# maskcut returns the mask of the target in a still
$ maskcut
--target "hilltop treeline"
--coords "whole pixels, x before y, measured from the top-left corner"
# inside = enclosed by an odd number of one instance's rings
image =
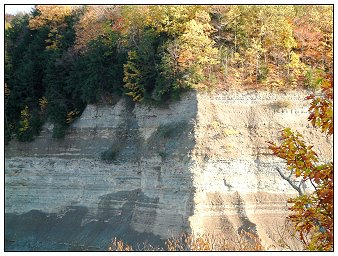
[[[102,6],[37,5],[30,15],[18,15],[6,23],[5,40],[5,126],[6,142],[14,136],[21,141],[28,141],[38,134],[42,124],[47,120],[54,124],[54,137],[59,138],[64,136],[66,128],[83,110],[87,103],[95,103],[112,104],[117,97],[126,94],[136,101],[158,104],[170,99],[178,97],[181,92],[193,88],[201,90],[236,88],[269,88],[286,89],[300,87],[314,88],[323,74],[332,72],[333,49],[333,6],[284,6],[253,6],[239,5],[206,6],[180,5],[132,6],[128,5]]]

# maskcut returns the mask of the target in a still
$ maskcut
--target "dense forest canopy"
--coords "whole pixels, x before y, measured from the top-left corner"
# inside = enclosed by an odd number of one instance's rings
[[[192,88],[200,90],[261,88],[276,89],[310,88],[315,90],[324,74],[332,73],[333,57],[333,6],[301,5],[238,5],[148,5],[115,5],[105,6],[37,5],[30,15],[6,16],[5,45],[5,130],[7,143],[13,136],[22,141],[30,141],[38,133],[46,119],[54,124],[54,137],[59,138],[63,137],[67,127],[83,110],[88,103],[112,104],[117,97],[128,95],[135,101],[158,104],[170,99],[176,99],[181,92]]]

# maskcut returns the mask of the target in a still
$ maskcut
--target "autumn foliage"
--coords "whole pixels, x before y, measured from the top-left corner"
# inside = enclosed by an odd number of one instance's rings
[[[289,200],[293,205],[289,209],[293,212],[289,217],[306,249],[311,250],[323,250],[328,251],[333,249],[333,162],[325,163],[320,162],[317,155],[312,146],[308,146],[305,142],[301,134],[297,132],[292,132],[288,127],[281,132],[281,144],[277,145],[271,142],[269,147],[275,155],[285,160],[287,168],[289,172],[294,172],[295,176],[311,183],[312,187],[312,191]],[[309,111],[310,114],[308,119],[314,127],[321,129],[321,132],[329,136],[333,135],[333,83],[331,77],[320,80],[322,89],[322,96],[318,97],[312,94],[305,99],[311,100]]]
[[[259,89],[284,90],[304,88],[315,91],[322,88],[321,96],[310,95],[309,122],[328,136],[333,136],[333,82],[331,77],[324,76],[333,72],[333,5],[139,5],[87,5],[81,6],[59,5],[36,5],[31,14],[12,18],[10,24],[6,22],[5,39],[5,130],[6,143],[13,138],[23,141],[28,141],[38,134],[43,123],[47,120],[54,124],[54,138],[61,138],[65,135],[66,129],[81,113],[87,104],[98,103],[113,104],[113,99],[126,95],[135,101],[159,105],[166,101],[179,98],[180,93],[189,89],[206,90],[234,89],[239,90],[251,88]],[[300,133],[286,129],[281,132],[281,145],[270,142],[270,148],[275,155],[285,160],[288,171],[305,182],[312,183],[313,191],[290,200],[292,213],[289,218],[293,223],[306,248],[310,250],[331,250],[333,243],[333,163],[322,163],[311,145],[307,145]],[[193,240],[202,248],[209,248],[200,240]],[[123,249],[123,245],[115,240],[115,247]]]
[[[21,111],[28,107],[30,125],[36,123],[36,129],[26,129],[24,134],[34,130],[38,133],[40,124],[47,118],[55,125],[55,138],[63,137],[66,128],[81,112],[88,103],[109,103],[114,98],[127,95],[135,101],[159,105],[170,99],[176,99],[186,90],[258,89],[285,90],[299,88],[318,89],[318,79],[332,70],[333,50],[333,6],[312,5],[117,5],[36,5],[34,10],[28,15],[13,18],[6,26],[5,47],[5,82],[11,94],[7,99],[6,108],[6,138],[17,137],[20,127]],[[44,112],[40,112],[39,101],[45,97],[48,103]],[[31,134],[20,138],[33,138]]]
[[[213,234],[198,234],[186,233],[184,232],[168,239],[164,242],[164,246],[155,246],[145,242],[141,245],[134,247],[114,237],[108,247],[108,251],[167,251],[171,252],[178,251],[244,251],[263,251],[264,249],[259,238],[256,234],[249,232],[242,231],[236,234],[230,238],[228,236],[220,234],[215,235]]]

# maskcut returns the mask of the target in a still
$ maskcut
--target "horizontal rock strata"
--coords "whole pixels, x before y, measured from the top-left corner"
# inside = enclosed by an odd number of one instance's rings
[[[284,168],[284,162],[270,155],[266,141],[278,141],[278,131],[285,127],[291,127],[304,134],[305,139],[314,144],[317,151],[325,159],[332,159],[332,141],[311,128],[307,121],[308,102],[304,101],[307,92],[278,93],[258,92],[227,92],[208,94],[189,92],[179,101],[171,103],[164,107],[158,108],[135,104],[124,98],[112,106],[100,106],[88,105],[81,117],[72,124],[65,138],[58,140],[52,138],[52,126],[47,123],[36,141],[26,143],[12,142],[6,147],[5,170],[5,245],[7,250],[105,250],[114,235],[136,245],[145,239],[151,242],[161,244],[164,239],[184,231],[199,233],[226,233],[230,237],[242,230],[251,231],[258,235],[266,249],[273,243],[269,231],[275,225],[282,222],[287,213],[286,199],[297,194],[276,171],[276,167]]]

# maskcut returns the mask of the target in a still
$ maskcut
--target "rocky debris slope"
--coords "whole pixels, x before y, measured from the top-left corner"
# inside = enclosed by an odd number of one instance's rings
[[[52,138],[50,125],[46,124],[41,134],[35,141],[27,143],[12,142],[6,147],[5,170],[5,237],[7,250],[105,250],[112,237],[117,236],[133,244],[139,243],[145,239],[151,242],[158,243],[171,236],[186,231],[197,233],[222,233],[230,236],[243,230],[252,231],[260,237],[265,248],[271,246],[270,229],[276,223],[281,222],[287,213],[286,199],[297,194],[275,171],[276,166],[283,168],[283,163],[271,156],[267,148],[266,140],[277,140],[277,131],[288,126],[295,128],[304,134],[306,139],[317,146],[317,151],[327,159],[332,158],[332,142],[308,126],[307,117],[307,103],[304,99],[306,92],[281,93],[253,92],[208,94],[189,92],[180,101],[171,103],[167,107],[157,108],[136,104],[123,97],[115,106],[88,106],[80,118],[73,123],[64,139],[56,140]]]

